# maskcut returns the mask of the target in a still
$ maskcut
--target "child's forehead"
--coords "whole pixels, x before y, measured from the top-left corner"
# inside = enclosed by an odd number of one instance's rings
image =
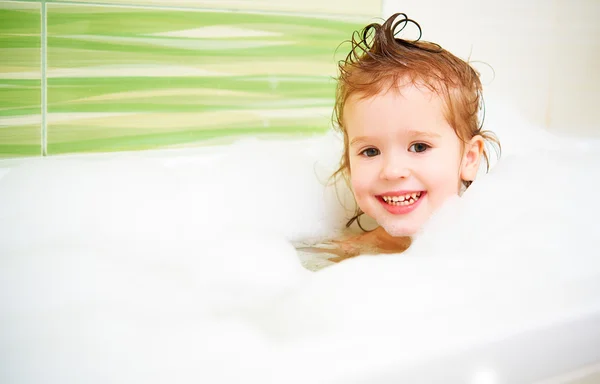
[[[444,102],[436,92],[424,86],[416,85],[407,85],[399,89],[389,89],[373,95],[355,95],[350,99],[344,114],[344,120],[346,132],[351,140],[357,137],[382,136],[396,137],[400,136],[405,137],[426,136],[432,138],[454,134],[454,129],[450,126],[446,117]]]
[[[383,90],[374,94],[354,94],[349,97],[344,108],[345,124],[347,126],[373,121],[387,121],[391,120],[399,122],[420,121],[442,122],[446,120],[445,115],[445,101],[434,91],[425,87],[416,85],[407,85],[400,89],[393,89]]]
[[[367,88],[363,90],[358,90],[350,94],[346,101],[346,105],[353,104],[359,102],[371,102],[374,100],[382,98],[392,98],[399,102],[406,100],[417,98],[424,99],[430,101],[438,100],[442,102],[442,98],[436,88],[422,81],[415,81],[401,80],[396,83],[389,83],[385,85],[381,85],[377,87]]]

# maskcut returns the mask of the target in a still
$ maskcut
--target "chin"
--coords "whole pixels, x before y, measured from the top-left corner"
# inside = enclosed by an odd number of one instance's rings
[[[401,223],[387,222],[383,221],[378,223],[388,234],[394,237],[398,237],[411,236],[416,235],[420,230],[421,226],[413,224],[405,223]]]

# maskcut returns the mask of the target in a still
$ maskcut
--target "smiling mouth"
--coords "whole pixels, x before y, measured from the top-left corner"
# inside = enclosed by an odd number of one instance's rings
[[[398,196],[381,196],[382,200],[389,205],[396,206],[408,206],[413,204],[419,200],[422,196],[422,192],[416,192]]]

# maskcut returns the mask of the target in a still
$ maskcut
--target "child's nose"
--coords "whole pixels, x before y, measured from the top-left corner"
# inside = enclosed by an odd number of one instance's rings
[[[382,179],[391,180],[408,177],[410,174],[410,170],[407,162],[395,157],[391,158],[386,158],[382,167],[380,175]]]

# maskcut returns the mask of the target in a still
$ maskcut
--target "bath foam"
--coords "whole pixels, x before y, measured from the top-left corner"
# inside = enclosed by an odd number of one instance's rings
[[[83,383],[92,381],[139,383],[257,382],[288,383],[476,382],[483,377],[498,383],[533,382],[600,360],[600,262],[598,250],[600,204],[595,195],[599,185],[600,146],[589,141],[554,137],[507,115],[489,113],[489,128],[497,131],[504,145],[503,159],[472,185],[462,198],[452,199],[430,220],[409,251],[400,255],[364,256],[312,273],[302,267],[290,242],[315,241],[335,235],[344,225],[345,213],[334,188],[324,186],[328,175],[337,167],[340,139],[335,135],[290,141],[241,140],[230,146],[117,154],[66,156],[10,163],[0,180],[0,304],[3,326],[0,332],[0,349],[4,360],[1,382]]]

